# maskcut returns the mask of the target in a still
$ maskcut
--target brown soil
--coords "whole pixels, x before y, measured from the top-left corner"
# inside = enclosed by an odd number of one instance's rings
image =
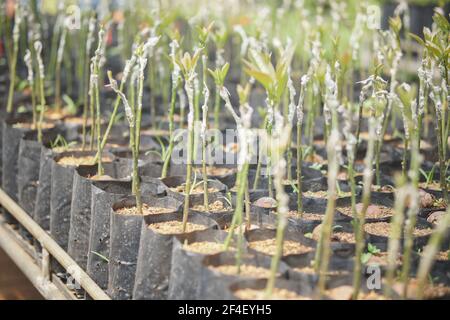
[[[388,253],[386,252],[379,252],[381,253],[373,254],[372,254],[367,263],[367,265],[374,265],[387,266],[388,262]],[[399,254],[396,260],[396,265],[400,265],[402,262],[401,257]]]
[[[60,120],[64,118],[65,117],[71,115],[63,108],[59,111],[58,111],[54,109],[47,109],[45,112],[45,118],[51,120]]]
[[[156,232],[160,234],[170,235],[173,234],[181,234],[183,233],[182,228],[183,224],[182,221],[174,220],[171,221],[161,222],[150,224],[149,227],[150,228]],[[188,233],[196,231],[205,230],[207,227],[203,225],[187,222],[186,229],[186,233]]]
[[[354,233],[337,231],[332,233],[331,240],[332,242],[347,243],[355,243],[355,237]],[[322,224],[315,227],[312,233],[312,239],[319,242],[322,225]]]
[[[391,193],[395,192],[395,188],[394,187],[385,185],[380,187],[381,186],[373,185],[371,187],[371,191],[376,192],[387,193]]]
[[[343,285],[326,291],[326,295],[330,298],[334,300],[352,300],[353,290],[353,286]],[[371,292],[360,292],[358,298],[358,300],[386,300],[386,297],[374,291],[369,291]]]
[[[276,238],[269,239],[256,241],[254,241],[249,243],[249,247],[255,250],[263,253],[269,255],[274,255],[276,251]],[[298,242],[290,240],[285,240],[283,246],[283,256],[298,254],[302,254],[307,253],[312,251],[312,248],[303,245]]]
[[[333,241],[343,243],[355,243],[355,237],[353,233],[345,232],[336,232],[332,234],[331,241]]]
[[[91,180],[98,181],[110,181],[114,179],[110,176],[106,175],[96,175],[95,176],[91,176],[87,177]]]
[[[423,182],[419,183],[419,188],[427,189],[431,190],[440,191],[441,189],[440,182],[436,181],[434,181],[428,184],[425,182]]]
[[[264,197],[257,200],[252,204],[255,206],[261,208],[269,209],[276,208],[277,206],[277,202],[275,199],[268,197]]]
[[[206,169],[207,175],[210,176],[223,176],[231,174],[237,171],[236,170],[236,169],[231,168],[219,167],[207,166]],[[202,168],[195,168],[195,171],[198,173],[202,173]]]
[[[450,250],[446,250],[448,251],[442,251],[436,254],[436,260],[439,261],[449,261],[450,259]]]
[[[316,274],[314,268],[310,267],[303,267],[301,268],[293,268],[294,271],[311,275]],[[328,276],[332,276],[345,275],[349,273],[345,271],[335,270],[329,270],[327,273]]]
[[[366,213],[366,219],[378,219],[383,218],[390,217],[393,215],[394,211],[393,209],[382,205],[369,205],[369,206]],[[343,214],[347,216],[353,217],[351,205],[347,207],[338,207],[337,210]],[[357,203],[356,208],[357,211],[362,209],[362,204],[358,204]]]
[[[339,180],[348,181],[349,179],[348,172],[346,171],[342,171],[338,173],[337,178]],[[360,173],[355,173],[355,178],[361,176],[363,175]]]
[[[319,163],[323,164],[328,163],[320,155],[316,154],[311,154],[313,155],[308,155],[305,160],[306,162]]]
[[[450,294],[450,287],[446,286],[443,284],[437,284],[433,285],[429,284],[424,287],[424,293],[423,298],[431,300],[441,298],[445,296],[448,297]],[[418,288],[418,284],[417,279],[413,278],[414,279],[410,279],[408,287],[408,293],[407,297],[411,299],[416,299],[417,297],[416,293]],[[404,286],[401,282],[394,284],[394,289],[398,294],[402,294]]]
[[[241,226],[242,233],[243,233],[247,230],[253,230],[261,228],[258,226],[260,225],[251,224],[249,229],[246,229],[246,223],[243,223]],[[235,228],[234,232],[235,234],[239,234],[239,225],[236,225]],[[223,230],[223,231],[228,232],[230,232],[230,226],[226,226]]]
[[[234,275],[234,276],[238,275],[244,277],[263,279],[269,278],[270,274],[270,269],[265,268],[252,265],[245,264],[240,266],[240,271],[238,274],[238,269],[236,265],[229,265],[211,266],[208,268],[226,275]]]
[[[24,123],[20,122],[22,123],[17,123],[13,125],[13,128],[26,129],[34,129],[32,123],[28,123],[22,122]],[[46,122],[42,123],[42,129],[50,129],[55,127],[56,126],[52,123],[49,123]]]
[[[316,198],[321,198],[321,199],[329,197],[328,196],[328,191],[315,191],[317,192],[305,191],[307,192],[303,192],[303,195],[307,197]],[[351,196],[351,192],[342,192],[338,194],[337,193],[337,198],[342,198],[349,197]]]
[[[69,117],[64,119],[64,123],[78,125],[83,125],[84,121],[85,120],[81,117]],[[92,121],[91,119],[87,119],[87,125],[91,125]]]
[[[144,203],[142,206],[142,211],[143,215],[150,215],[159,214],[170,213],[174,211],[175,210],[167,208],[159,207],[152,207],[147,204]],[[115,211],[117,214],[126,215],[139,215],[138,210],[136,206],[132,207],[122,208]]]
[[[364,228],[366,232],[370,234],[379,236],[388,237],[390,236],[390,223],[386,222],[378,222],[376,223],[368,223],[364,225]],[[430,228],[427,228],[423,229],[415,228],[413,232],[414,237],[420,237],[429,235],[434,231]]]
[[[82,151],[82,149],[80,145],[72,145],[74,146],[63,147],[65,146],[60,147],[56,147],[51,150],[56,153],[61,153],[71,151]]]
[[[266,294],[264,289],[260,290],[256,289],[244,288],[246,289],[240,289],[234,292],[235,296],[240,299],[245,300],[264,300],[268,299],[275,300],[311,300],[307,297],[301,296],[294,292],[286,289],[274,288],[271,296],[269,298]]]
[[[353,287],[351,286],[343,285],[338,287],[330,289],[326,291],[326,296],[332,299],[333,300],[351,300],[351,299],[353,292]]]
[[[292,180],[284,179],[283,181],[282,179],[282,184],[286,186],[290,186],[294,185],[297,186],[297,180]]]
[[[169,134],[170,133],[166,130],[153,129],[149,129],[149,130],[142,131],[141,134],[145,135],[160,136],[168,136]]]
[[[380,294],[374,291],[371,291],[366,293],[364,292],[360,293],[358,299],[361,300],[387,300],[387,298]]]
[[[230,208],[224,206],[223,202],[218,200],[208,205],[208,210],[205,209],[207,208],[203,205],[197,205],[191,208],[193,210],[201,212],[206,212],[219,213],[226,212],[230,211]]]
[[[219,253],[224,251],[225,249],[224,245],[223,243],[208,241],[202,241],[183,245],[183,249],[192,252],[207,255],[211,255]],[[233,250],[233,248],[229,248],[229,250]]]
[[[364,227],[365,232],[375,235],[380,236],[389,237],[390,231],[390,223],[386,222],[379,222],[377,223],[373,223],[365,224]]]
[[[311,213],[304,212],[304,213],[300,215],[298,212],[299,211],[289,211],[287,215],[288,215],[288,217],[300,219],[301,218],[305,220],[316,221],[320,221],[322,220],[324,216],[323,214]]]
[[[77,167],[81,165],[91,165],[95,164],[94,159],[95,161],[95,156],[87,156],[79,157],[69,156],[68,156],[60,158],[57,162],[58,164],[69,167],[72,166]],[[111,160],[112,159],[106,157],[101,160],[104,162],[110,162]]]
[[[192,190],[190,193],[191,195],[196,194],[203,194],[204,192],[203,184],[200,184],[200,185],[193,189]],[[170,189],[171,191],[179,193],[185,193],[185,185],[181,185],[183,186],[179,186],[171,188]],[[214,193],[220,191],[216,188],[210,187],[208,189],[208,193]]]

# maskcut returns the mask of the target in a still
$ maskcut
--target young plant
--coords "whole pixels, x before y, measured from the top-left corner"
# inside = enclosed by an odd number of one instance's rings
[[[325,289],[328,269],[330,256],[331,236],[336,200],[336,184],[339,167],[339,156],[340,152],[339,135],[338,130],[333,128],[329,137],[327,146],[328,166],[328,196],[327,205],[324,218],[323,219],[319,240],[317,244],[314,262],[314,269],[319,275],[318,289],[319,296],[323,296]]]
[[[208,188],[208,180],[206,164],[206,152],[207,138],[206,134],[207,128],[208,112],[208,108],[209,92],[205,78],[203,85],[203,96],[204,100],[202,108],[202,120],[200,134],[202,145],[202,172],[203,178],[204,200],[204,206],[208,212],[209,211]]]
[[[408,149],[414,147],[413,144],[418,143],[414,137],[419,135],[418,131],[417,122],[417,103],[415,98],[416,96],[415,88],[403,83],[397,88],[397,92],[400,103],[400,108],[402,113],[404,129],[404,147],[402,167],[404,177],[407,178],[407,171]]]
[[[37,125],[37,120],[36,99],[36,94],[34,88],[34,74],[33,67],[32,54],[31,52],[28,48],[24,57],[24,61],[27,67],[28,73],[27,78],[28,84],[31,90],[32,106],[32,115],[33,119],[32,126],[33,130],[36,129]]]
[[[138,168],[138,164],[140,145],[140,136],[142,113],[142,103],[144,83],[144,72],[147,64],[148,48],[155,44],[160,39],[151,37],[145,44],[138,46],[132,58],[127,61],[124,72],[126,71],[127,75],[134,66],[134,64],[137,64],[138,70],[138,90],[137,104],[135,108],[131,106],[126,96],[118,86],[117,81],[112,78],[112,74],[109,70],[108,75],[110,84],[109,85],[118,95],[124,105],[126,117],[129,125],[130,133],[130,148],[132,152],[133,162],[132,185],[132,189],[136,199],[136,207],[139,214],[142,214],[142,207],[140,183]]]
[[[45,74],[44,65],[42,57],[42,44],[39,40],[34,42],[34,47],[36,54],[37,63],[39,72],[38,71],[39,89],[40,102],[39,113],[39,118],[37,127],[38,131],[38,141],[42,143],[42,126],[44,121],[44,117],[46,105],[46,102],[44,88]]]
[[[443,194],[443,198],[448,204],[448,192],[446,180],[445,173],[447,169],[445,163],[446,157],[444,151],[445,147],[444,146],[445,142],[442,135],[443,131],[443,127],[442,122],[444,112],[443,110],[442,87],[434,86],[430,93],[430,97],[433,102],[435,110],[436,117],[436,121],[435,128],[438,146],[439,159],[440,179],[440,186]]]
[[[386,284],[384,291],[385,297],[390,297],[391,295],[395,279],[395,274],[397,265],[398,255],[400,251],[401,241],[403,233],[402,231],[404,222],[404,212],[407,199],[411,196],[412,185],[404,185],[405,180],[402,178],[397,184],[397,191],[395,198],[394,214],[391,222],[388,243],[388,248]]]
[[[448,229],[450,228],[450,207],[449,207],[443,219],[439,223],[423,252],[421,261],[420,261],[417,274],[418,284],[417,293],[417,297],[420,299],[423,299],[426,283],[429,275],[436,255],[441,247],[442,242],[448,233]]]
[[[169,112],[169,145],[168,149],[164,162],[162,171],[161,178],[167,177],[169,166],[171,160],[171,156],[173,151],[175,139],[174,134],[174,122],[175,106],[176,102],[177,92],[180,86],[182,80],[180,72],[181,72],[180,68],[176,62],[176,53],[179,46],[179,42],[175,39],[170,43],[171,51],[170,56],[171,60],[172,72],[171,76],[172,80],[171,96],[171,100]]]
[[[84,82],[85,84],[83,94],[83,115],[82,138],[82,150],[85,150],[86,145],[87,131],[88,115],[88,111],[89,105],[92,105],[90,98],[91,89],[90,72],[90,59],[91,51],[95,38],[94,34],[95,30],[96,20],[94,16],[91,16],[89,20],[88,27],[88,31],[86,41],[86,50],[84,53],[84,63],[85,61],[84,70],[84,76],[85,74]],[[92,128],[95,123],[91,123]],[[91,141],[92,144],[92,138]]]
[[[251,119],[253,110],[247,102],[249,91],[238,87],[240,102],[240,118],[236,113],[230,101],[228,90],[224,87],[221,87],[220,94],[225,103],[225,107],[231,114],[236,122],[239,138],[239,148],[238,169],[237,180],[236,184],[238,189],[237,193],[236,206],[228,235],[225,241],[225,249],[228,250],[235,231],[236,225],[238,226],[238,246],[236,263],[239,271],[241,262],[243,239],[243,232],[242,228],[243,220],[244,200],[246,192],[248,188],[248,175],[249,165],[252,155],[252,146],[254,139],[253,133],[251,131]],[[247,215],[247,222],[248,224],[251,218]]]
[[[282,115],[278,112],[275,113],[275,124],[272,137],[271,149],[272,164],[273,162],[274,183],[276,192],[277,208],[277,221],[276,244],[276,251],[271,262],[271,271],[266,288],[266,294],[268,298],[272,295],[275,284],[276,276],[281,258],[283,254],[283,247],[285,230],[287,226],[287,215],[289,211],[289,198],[284,189],[283,179],[285,178],[287,164],[284,156],[286,149],[289,145],[291,128],[292,128],[290,123],[286,124]]]
[[[196,66],[202,50],[197,50],[192,56],[186,52],[182,57],[178,57],[176,61],[180,68],[184,78],[185,84],[185,90],[187,94],[189,107],[188,120],[188,134],[187,157],[186,164],[187,168],[185,190],[184,189],[185,197],[183,215],[183,220],[182,231],[185,232],[186,228],[189,210],[192,168],[194,143],[194,115],[195,111],[194,102],[194,82],[197,77]]]
[[[266,129],[270,140],[271,133],[274,119],[274,111],[279,109],[280,103],[288,82],[288,69],[292,59],[294,51],[294,46],[288,46],[282,53],[281,57],[274,68],[272,64],[271,59],[271,55],[254,49],[249,50],[249,55],[250,61],[244,61],[246,65],[245,71],[250,76],[260,83],[265,89],[267,96],[266,102],[267,108]],[[270,162],[271,157],[268,153],[268,162],[267,167],[269,195],[272,197],[273,192],[272,187],[271,166]],[[255,180],[254,189],[258,188],[258,175]],[[259,159],[258,166],[259,168],[261,165],[261,159]]]
[[[434,164],[432,168],[429,172],[424,171],[421,167],[420,170],[419,168],[420,172],[425,179],[425,188],[429,188],[428,187],[432,182],[433,184],[435,170],[436,166],[436,164]]]
[[[228,39],[229,34],[227,28],[221,24],[220,26],[213,34],[213,38],[216,45],[216,53],[215,66],[215,70],[222,70],[226,64],[224,60],[224,48]],[[216,87],[215,93],[214,116],[214,128],[219,129],[219,124],[220,104],[221,100],[220,93],[220,89],[224,83],[218,83],[213,75],[215,81]]]
[[[103,151],[101,143],[101,108],[100,101],[99,82],[100,66],[100,62],[103,57],[103,53],[104,39],[105,31],[103,26],[101,26],[98,35],[98,46],[95,52],[94,56],[91,60],[90,92],[90,96],[92,124],[91,133],[91,146],[93,149],[94,131],[96,131],[97,139],[97,153],[101,156],[97,159],[98,167],[98,171],[97,173],[100,177],[104,172],[102,164],[102,156]]]
[[[304,75],[301,79],[300,96],[296,108],[297,120],[296,124],[297,136],[297,162],[296,166],[297,180],[297,187],[298,191],[297,196],[297,210],[298,214],[303,215],[302,185],[302,166],[303,162],[302,143],[302,134],[304,114],[304,103],[306,91],[310,80],[310,76]]]
[[[10,79],[7,105],[6,109],[8,113],[12,113],[13,109],[13,103],[14,93],[16,78],[16,71],[18,55],[19,47],[20,30],[22,19],[22,12],[21,7],[17,1],[15,8],[14,24],[13,33],[13,50],[10,65],[10,72],[9,81]]]
[[[375,134],[377,126],[377,121],[372,116],[369,120],[369,139],[366,156],[364,160],[365,170],[364,168],[363,183],[362,208],[357,214],[354,219],[355,237],[356,248],[355,249],[355,257],[353,271],[353,299],[357,299],[358,297],[361,286],[362,266],[362,257],[365,244],[364,235],[365,216],[371,200],[371,189],[373,177],[373,167],[372,165],[374,157],[375,147]]]
[[[64,23],[62,27],[62,32],[60,38],[57,54],[55,73],[55,106],[56,112],[60,113],[61,109],[61,67],[64,55],[65,46],[67,33],[68,29],[66,23]]]
[[[214,114],[214,123],[215,123],[214,127],[217,129],[219,128],[219,124],[220,104],[220,93],[221,89],[224,85],[225,79],[228,73],[230,67],[229,63],[225,63],[224,65],[220,67],[216,67],[216,69],[214,70],[208,69],[209,72],[213,78],[215,83],[216,89],[215,87],[216,93],[215,99]]]

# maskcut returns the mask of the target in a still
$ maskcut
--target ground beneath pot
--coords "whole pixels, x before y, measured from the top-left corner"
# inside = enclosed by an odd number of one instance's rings
[[[271,296],[267,296],[264,289],[256,289],[247,288],[243,289],[240,289],[234,292],[235,296],[240,299],[245,300],[264,300],[268,299],[275,300],[312,300],[307,297],[301,296],[294,292],[286,289],[274,288]]]

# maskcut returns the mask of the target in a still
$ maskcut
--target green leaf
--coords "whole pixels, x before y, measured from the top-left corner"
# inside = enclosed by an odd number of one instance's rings
[[[103,255],[101,255],[101,254],[94,251],[91,251],[91,253],[93,253],[95,255],[99,257],[103,260],[107,262],[109,262],[109,259]]]
[[[370,242],[368,245],[368,252],[370,252],[372,254],[377,254],[381,252],[380,249],[378,249],[374,244],[373,246]]]
[[[362,264],[366,264],[370,259],[372,256],[373,255],[369,252],[365,253],[363,253],[361,257],[361,262]]]
[[[77,106],[73,100],[72,101],[71,97],[65,94],[62,98],[65,103],[66,103],[67,111],[72,115],[76,114],[77,112]]]
[[[425,41],[419,36],[416,35],[412,33],[409,33],[409,36],[417,42],[423,47],[427,46],[426,45]]]
[[[250,76],[254,78],[268,91],[271,89],[272,81],[272,79],[269,74],[253,69],[245,68],[245,72]]]

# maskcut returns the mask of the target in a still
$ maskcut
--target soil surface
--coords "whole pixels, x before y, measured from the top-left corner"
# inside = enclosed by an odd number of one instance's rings
[[[386,222],[377,222],[375,223],[368,223],[364,225],[364,228],[367,233],[379,236],[385,237],[389,237],[390,235],[390,223]],[[416,237],[426,236],[431,234],[433,230],[431,228],[427,228],[423,229],[415,228],[412,234]]]
[[[366,215],[366,219],[377,219],[390,217],[393,215],[394,211],[393,209],[382,205],[369,205],[367,209]],[[337,210],[343,214],[350,217],[353,217],[351,205],[347,207],[338,207]],[[356,209],[357,211],[362,209],[362,204],[360,203],[356,205]]]
[[[274,255],[277,247],[275,238],[271,238],[273,239],[268,239],[250,242],[249,247],[259,252],[269,255]],[[285,240],[283,244],[283,256],[298,254],[302,254],[310,252],[314,249],[303,245],[301,243],[290,240]]]
[[[191,208],[193,210],[201,212],[219,213],[231,211],[229,210],[231,209],[225,206],[224,205],[222,201],[217,200],[217,201],[208,205],[208,211],[204,205],[197,205]]]
[[[208,176],[224,176],[232,174],[236,172],[236,169],[231,168],[219,167],[207,166],[206,168],[206,172]],[[202,172],[202,168],[195,168],[195,170],[196,172],[201,174]]]
[[[156,232],[160,234],[170,235],[173,234],[181,234],[183,233],[182,228],[183,224],[182,221],[172,220],[174,221],[161,222],[150,224],[149,227],[150,228]],[[204,225],[187,222],[186,229],[186,233],[203,230],[207,229],[207,226]]]
[[[170,213],[174,211],[173,209],[160,207],[149,206],[149,205],[144,203],[142,206],[142,215],[148,215],[159,214]],[[131,207],[121,208],[115,211],[117,214],[126,215],[140,215],[136,206]]]
[[[183,245],[183,249],[192,252],[207,255],[211,255],[219,253],[224,251],[225,249],[224,245],[223,243],[208,241],[203,241],[199,242],[194,242],[189,244],[185,244]],[[233,248],[229,248],[229,250],[233,250]]]
[[[15,123],[13,126],[13,128],[24,129],[34,129],[32,123],[22,122],[18,123]],[[55,124],[51,123],[49,123],[43,122],[41,128],[44,129],[50,129],[55,127]]]
[[[294,292],[286,289],[274,288],[271,297],[267,296],[264,289],[260,290],[248,288],[240,289],[234,292],[235,296],[243,300],[265,300],[269,299],[274,300],[312,300],[307,297],[301,296]]]
[[[191,195],[196,194],[203,194],[204,192],[203,184],[200,185],[192,189],[190,193]],[[170,189],[171,191],[179,193],[185,193],[185,185],[181,185],[183,186],[179,186],[171,188]],[[220,191],[216,188],[210,187],[208,189],[208,193],[214,193]]]
[[[236,265],[229,265],[211,266],[207,267],[213,270],[227,275],[239,276],[260,279],[264,279],[269,278],[270,274],[270,269],[246,264],[240,266],[239,274],[238,269]]]
[[[87,156],[79,157],[71,156],[67,156],[59,159],[57,162],[59,165],[68,167],[72,166],[77,167],[81,165],[91,165],[95,164],[95,156]],[[105,163],[111,161],[111,159],[106,157],[101,160]]]

